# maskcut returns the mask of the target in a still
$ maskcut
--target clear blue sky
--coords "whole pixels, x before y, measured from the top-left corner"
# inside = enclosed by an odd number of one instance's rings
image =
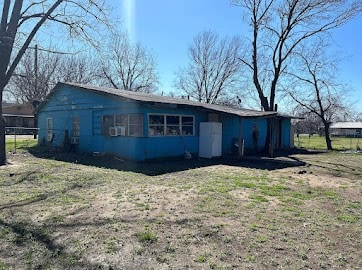
[[[203,30],[213,30],[222,35],[243,35],[244,31],[242,20],[242,14],[240,8],[229,4],[230,0],[125,0],[112,0],[111,4],[116,8],[115,12],[123,21],[121,28],[127,28],[133,41],[139,41],[149,49],[153,50],[157,56],[158,68],[161,81],[161,91],[168,92],[174,90],[172,84],[176,71],[187,63],[187,48],[196,34]],[[354,90],[354,97],[362,103],[362,15],[333,32],[333,35],[337,49],[346,56],[346,61],[342,62],[341,79],[351,85]]]

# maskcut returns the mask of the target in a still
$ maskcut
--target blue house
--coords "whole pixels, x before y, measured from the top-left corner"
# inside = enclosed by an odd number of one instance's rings
[[[183,99],[177,99],[169,97],[70,83],[58,83],[38,109],[38,120],[39,130],[38,143],[61,147],[65,149],[91,153],[96,152],[114,154],[123,158],[140,161],[150,159],[183,156],[185,152],[195,156],[211,157],[215,156],[256,152],[263,148],[266,139],[267,129],[267,120],[272,118],[274,144],[275,148],[289,148],[291,144],[291,122],[289,117],[279,115],[275,112],[263,112],[202,103]]]

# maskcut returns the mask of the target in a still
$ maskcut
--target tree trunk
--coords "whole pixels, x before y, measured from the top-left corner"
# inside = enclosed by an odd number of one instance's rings
[[[5,165],[6,163],[6,157],[5,140],[5,130],[6,124],[2,114],[2,100],[0,103],[0,166]],[[2,91],[1,94],[2,96]]]
[[[324,127],[325,139],[328,151],[329,150],[333,150],[333,149],[330,136],[329,127],[329,123],[325,122],[327,123],[324,123]]]

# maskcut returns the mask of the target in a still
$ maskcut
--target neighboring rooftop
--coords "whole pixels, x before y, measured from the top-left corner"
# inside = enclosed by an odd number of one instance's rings
[[[3,104],[3,107],[2,112],[4,116],[32,116],[34,115],[32,106],[27,104]]]
[[[362,122],[336,122],[331,125],[330,128],[339,129],[362,129]]]
[[[49,95],[48,98],[62,86],[67,86],[74,87],[104,95],[110,95],[119,97],[125,99],[148,103],[163,104],[171,104],[189,106],[193,107],[197,107],[203,109],[232,114],[244,117],[255,117],[270,116],[275,115],[278,113],[273,111],[271,112],[260,111],[245,109],[231,107],[204,103],[193,101],[186,99],[180,99],[164,96],[143,93],[110,88],[93,86],[81,84],[73,83],[58,83]],[[45,105],[43,104],[39,106],[39,109]]]

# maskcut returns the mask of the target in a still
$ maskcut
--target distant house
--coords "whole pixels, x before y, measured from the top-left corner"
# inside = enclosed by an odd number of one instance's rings
[[[332,135],[336,136],[355,137],[361,138],[362,136],[362,122],[335,122],[337,123],[333,123],[330,127],[330,131]]]
[[[272,119],[274,123],[274,130],[273,135],[275,148],[287,148],[291,146],[290,117],[279,115],[275,112],[265,112],[227,107],[162,96],[70,83],[58,83],[38,109],[39,136],[37,141],[41,144],[49,144],[59,147],[72,148],[81,152],[97,152],[114,154],[127,159],[140,161],[150,159],[182,156],[186,153],[203,157],[211,157],[223,155],[236,154],[240,152],[239,141],[244,140],[244,147],[245,153],[252,153],[261,150],[265,143],[267,131],[267,120]]]
[[[12,132],[16,129],[18,133],[32,133],[35,126],[34,123],[34,115],[32,106],[27,104],[9,104],[3,103],[3,116],[6,122],[6,128],[8,132]]]

